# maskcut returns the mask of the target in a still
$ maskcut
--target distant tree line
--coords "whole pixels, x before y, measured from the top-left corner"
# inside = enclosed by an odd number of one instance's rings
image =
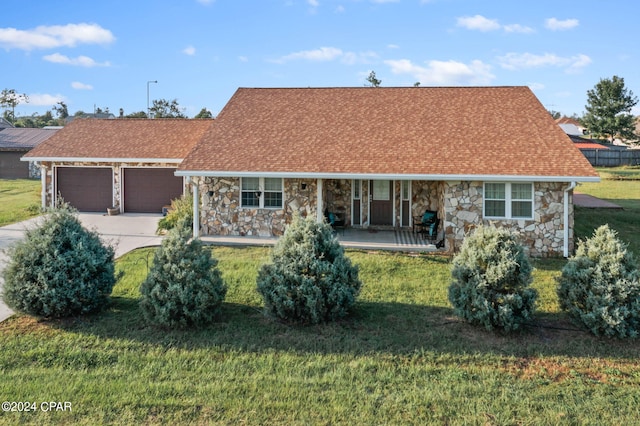
[[[149,116],[145,111],[141,111],[125,114],[124,109],[120,107],[118,115],[113,114],[106,108],[97,107],[90,113],[80,110],[76,111],[73,115],[69,114],[68,107],[65,102],[61,101],[57,103],[43,114],[36,113],[26,116],[15,116],[15,107],[21,104],[30,102],[27,95],[17,93],[15,89],[4,89],[0,94],[0,105],[3,109],[2,117],[16,127],[25,128],[42,128],[48,126],[64,126],[70,118],[107,117],[113,116],[120,119],[131,118],[188,118],[176,99],[171,100],[161,99],[153,100],[153,104],[149,109]],[[203,107],[193,118],[213,118],[212,112]]]

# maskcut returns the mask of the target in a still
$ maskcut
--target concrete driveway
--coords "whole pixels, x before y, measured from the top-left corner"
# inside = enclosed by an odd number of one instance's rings
[[[116,258],[130,251],[140,247],[159,245],[163,238],[155,234],[157,224],[162,216],[158,214],[129,214],[110,216],[100,213],[79,213],[79,218],[82,224],[88,229],[97,231],[105,242],[112,245],[115,250]],[[23,238],[25,229],[33,228],[41,218],[36,218],[18,223],[0,227],[0,272],[8,261],[4,250]],[[4,320],[14,313],[0,299],[0,321]],[[3,281],[0,276],[0,292],[1,294]]]

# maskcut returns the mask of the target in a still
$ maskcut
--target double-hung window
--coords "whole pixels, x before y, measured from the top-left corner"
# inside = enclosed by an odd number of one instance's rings
[[[488,182],[484,184],[484,218],[491,218],[522,219],[533,219],[534,192],[532,183],[508,183]]]
[[[241,180],[241,206],[251,208],[269,208],[278,209],[282,208],[283,202],[283,182],[281,178],[270,178],[244,177]]]

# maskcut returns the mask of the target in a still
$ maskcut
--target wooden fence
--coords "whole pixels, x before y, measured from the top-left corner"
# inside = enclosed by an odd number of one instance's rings
[[[588,149],[582,149],[580,150],[593,166],[606,167],[613,167],[627,165],[640,165],[640,149],[628,150],[610,150]]]

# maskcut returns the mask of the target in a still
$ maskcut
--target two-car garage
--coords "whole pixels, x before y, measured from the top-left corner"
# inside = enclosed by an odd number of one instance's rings
[[[120,174],[120,202],[114,202],[114,177],[115,173],[113,167],[63,167],[55,167],[56,173],[56,193],[71,205],[80,211],[93,212],[104,212],[115,204],[120,204],[122,211],[133,213],[161,213],[163,206],[170,204],[171,200],[180,196],[183,192],[183,178],[174,176],[175,168],[133,168],[125,167],[117,169]]]

